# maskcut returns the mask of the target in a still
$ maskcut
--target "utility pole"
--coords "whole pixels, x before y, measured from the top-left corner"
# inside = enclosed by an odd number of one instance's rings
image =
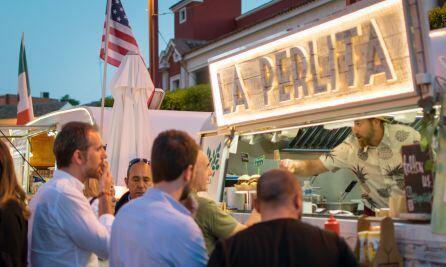
[[[150,74],[154,84],[156,88],[160,88],[159,81],[160,81],[159,76],[158,66],[159,62],[158,53],[158,0],[148,0],[148,5],[149,15],[148,19],[149,27],[149,45],[150,67]]]

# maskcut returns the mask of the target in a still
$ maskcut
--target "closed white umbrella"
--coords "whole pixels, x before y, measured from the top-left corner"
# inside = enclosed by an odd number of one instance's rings
[[[150,155],[149,153],[148,140],[150,135],[148,125],[149,117],[149,112],[147,106],[147,102],[154,89],[154,86],[147,69],[140,55],[134,54],[128,54],[124,58],[119,68],[110,83],[111,90],[114,100],[111,122],[108,132],[108,137],[107,152],[111,170],[116,185],[122,186],[125,185],[124,179],[128,165],[128,162],[134,158],[144,158],[149,159]]]

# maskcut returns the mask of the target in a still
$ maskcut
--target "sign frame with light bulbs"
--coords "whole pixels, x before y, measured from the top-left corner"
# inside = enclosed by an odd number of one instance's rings
[[[414,37],[408,35],[407,16],[403,0],[390,0],[386,1],[368,1],[364,4],[360,2],[331,17],[287,34],[251,47],[240,48],[233,53],[229,52],[209,60],[209,68],[217,123],[218,127],[241,126],[263,122],[273,121],[278,118],[301,117],[316,114],[325,120],[348,116],[350,117],[370,111],[381,112],[394,109],[399,106],[404,108],[416,107],[417,96],[414,70],[415,58],[413,48],[408,42]]]

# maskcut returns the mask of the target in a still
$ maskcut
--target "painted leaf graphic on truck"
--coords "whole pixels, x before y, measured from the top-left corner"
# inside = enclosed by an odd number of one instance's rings
[[[220,151],[221,147],[221,142],[220,142],[217,147],[216,149],[212,149],[209,147],[208,147],[206,152],[209,159],[210,165],[210,167],[212,171],[212,176],[214,176],[215,172],[220,169],[220,159],[221,155]]]

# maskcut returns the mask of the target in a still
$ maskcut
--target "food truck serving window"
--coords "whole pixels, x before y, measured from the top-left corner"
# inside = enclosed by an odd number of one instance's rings
[[[345,14],[312,27],[301,30],[275,40],[236,54],[212,60],[209,65],[218,126],[226,126],[279,116],[344,105],[354,106],[363,101],[382,101],[382,98],[409,94],[414,92],[410,54],[407,40],[406,27],[402,3],[398,0],[385,1],[354,11],[346,10]]]

